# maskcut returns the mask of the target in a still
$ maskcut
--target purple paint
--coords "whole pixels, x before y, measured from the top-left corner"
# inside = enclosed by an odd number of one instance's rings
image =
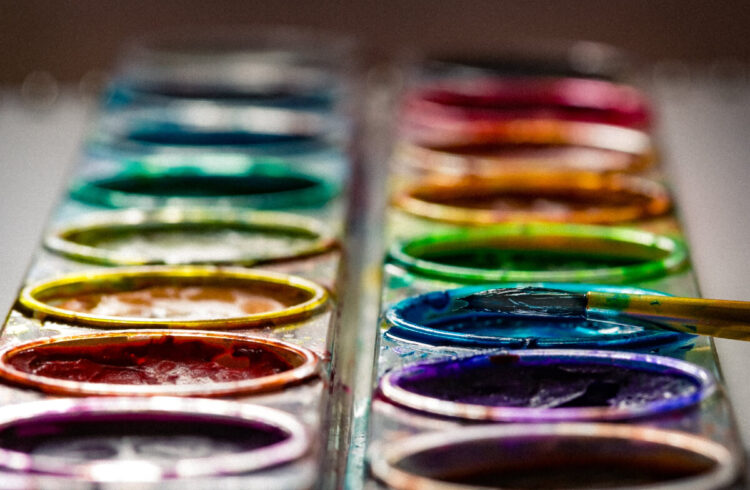
[[[617,419],[656,414],[693,405],[713,391],[715,382],[707,371],[688,363],[667,358],[620,352],[548,350],[544,351],[517,351],[412,365],[388,374],[381,380],[381,390],[385,398],[401,406],[440,415],[482,420]]]
[[[104,414],[75,413],[62,416],[52,415],[21,421],[0,430],[0,447],[34,456],[63,457],[72,462],[79,463],[98,460],[147,459],[175,462],[187,458],[198,458],[260,449],[282,442],[291,436],[277,427],[233,419],[214,419],[204,416],[126,413]]]
[[[306,454],[311,443],[305,427],[292,416],[281,411],[259,406],[211,400],[154,397],[148,399],[102,398],[48,400],[0,408],[0,470],[40,475],[49,474],[72,479],[83,478],[95,481],[158,481],[164,479],[243,474],[293,462]]]

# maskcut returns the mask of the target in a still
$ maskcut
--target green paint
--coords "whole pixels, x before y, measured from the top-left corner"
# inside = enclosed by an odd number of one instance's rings
[[[606,296],[605,303],[608,309],[613,310],[622,311],[627,310],[630,305],[630,295],[626,294],[618,293],[611,293]]]
[[[323,206],[339,192],[336,186],[317,177],[296,172],[281,165],[264,164],[251,167],[244,172],[235,174],[204,173],[195,170],[175,169],[144,173],[128,172],[108,178],[74,183],[70,192],[74,199],[91,205],[114,208],[154,208],[169,205],[199,206],[221,204],[258,209],[311,208]]]
[[[649,278],[657,278],[679,269],[686,264],[687,252],[681,241],[634,229],[580,225],[538,224],[510,224],[478,229],[463,229],[458,231],[424,236],[396,244],[390,251],[389,260],[413,274],[458,283],[515,282],[561,282],[628,283]]]

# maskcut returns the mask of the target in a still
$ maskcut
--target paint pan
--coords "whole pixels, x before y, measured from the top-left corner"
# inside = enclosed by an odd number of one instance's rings
[[[638,172],[651,166],[654,160],[652,152],[643,153],[643,148],[635,147],[629,151],[613,150],[606,147],[589,147],[569,145],[524,145],[504,144],[467,146],[450,149],[434,149],[402,143],[393,157],[393,168],[395,172],[422,175],[442,175],[456,177],[491,178],[499,177],[509,172],[534,171],[559,171],[564,170],[594,172]]]
[[[181,396],[234,396],[281,390],[311,377],[317,373],[318,359],[310,350],[275,340],[219,333],[178,331],[172,332],[138,330],[47,338],[5,348],[0,355],[0,378],[48,393],[60,395]]]
[[[22,473],[32,478],[56,477],[68,486],[75,482],[107,482],[130,483],[206,477],[236,477],[299,461],[310,449],[310,439],[303,425],[289,414],[265,407],[214,400],[206,400],[154,397],[145,399],[115,398],[59,399],[7,406],[0,409],[0,467],[12,475]],[[294,488],[301,486],[298,480]]]
[[[653,152],[651,137],[641,130],[627,127],[597,123],[537,118],[482,122],[469,122],[424,118],[424,120],[406,121],[400,127],[401,136],[412,144],[437,149],[453,150],[464,148],[502,144],[531,145],[569,145],[587,147],[607,147],[613,150],[626,152],[636,148],[639,154],[649,154]]]
[[[561,424],[530,424],[465,427],[449,432],[434,432],[402,439],[396,443],[374,447],[371,453],[371,468],[374,476],[390,488],[402,490],[417,488],[428,490],[491,488],[538,489],[556,488],[577,489],[589,488],[708,489],[728,488],[738,478],[739,464],[736,457],[726,448],[706,438],[686,433],[635,425],[565,423]]]
[[[120,268],[108,271],[66,275],[52,280],[28,286],[22,290],[18,302],[20,308],[30,311],[33,316],[42,319],[103,328],[149,328],[224,329],[262,327],[288,323],[308,317],[321,310],[327,302],[328,294],[322,286],[298,277],[275,273],[238,268],[199,266],[153,266],[137,268]]]
[[[528,171],[524,172],[510,172],[494,178],[485,179],[437,176],[408,186],[393,198],[394,206],[414,216],[459,225],[486,225],[507,222],[554,222],[604,224],[628,223],[663,216],[672,208],[668,190],[658,182],[640,177],[624,175],[607,175],[589,172],[576,172]]]
[[[287,157],[333,151],[343,139],[344,127],[338,120],[307,112],[255,107],[239,107],[228,109],[215,104],[197,105],[160,108],[134,108],[118,111],[103,117],[97,131],[88,143],[88,151],[96,155],[130,155],[139,156],[171,152],[180,154],[201,153],[207,150],[242,153],[247,155]]]
[[[424,236],[394,244],[389,253],[389,261],[397,267],[418,277],[436,279],[452,283],[553,282],[600,283],[619,284],[659,278],[678,271],[687,265],[687,250],[683,242],[678,239],[627,228],[558,224],[508,224],[479,229],[472,229]]]
[[[492,46],[490,50],[476,51],[471,55],[444,52],[432,57],[420,64],[421,78],[427,80],[440,80],[462,78],[474,78],[480,76],[578,78],[583,78],[615,81],[628,78],[633,67],[633,61],[627,53],[616,47],[598,42],[558,39],[543,41],[535,38],[504,42],[501,46]]]
[[[651,123],[651,110],[644,94],[633,87],[600,80],[581,78],[523,78],[477,77],[467,79],[447,80],[414,90],[406,96],[403,105],[403,113],[407,123],[421,125],[430,120],[439,122],[468,123],[479,125],[486,123],[538,119],[596,123],[640,129],[648,128]]]
[[[114,83],[109,92],[106,103],[109,110],[128,105],[149,105],[186,104],[199,102],[291,108],[302,108],[324,111],[334,110],[340,98],[345,95],[345,86],[354,54],[354,44],[345,38],[286,28],[258,29],[226,29],[197,32],[193,29],[143,37],[132,43],[118,66]]]
[[[379,386],[382,396],[394,404],[427,414],[470,420],[506,422],[524,422],[566,420],[620,420],[654,416],[695,406],[715,392],[716,384],[709,372],[696,365],[666,357],[625,352],[588,350],[535,350],[507,351],[470,357],[413,364],[390,372],[381,378]]]
[[[279,163],[258,163],[240,174],[202,172],[196,169],[189,170],[169,169],[147,173],[126,172],[95,180],[79,180],[73,183],[69,193],[73,199],[93,206],[113,208],[157,208],[169,206],[184,207],[215,206],[226,207],[244,207],[258,209],[317,208],[324,206],[340,192],[337,185],[319,177],[299,172]]]
[[[400,130],[403,137],[414,144],[440,149],[507,143],[513,144],[603,146],[622,151],[640,147],[639,153],[652,153],[651,142],[647,130],[650,124],[650,109],[643,95],[632,87],[617,85],[600,80],[539,78],[513,79],[475,77],[443,82],[413,91],[407,95],[402,113]]]
[[[332,231],[324,224],[313,219],[291,214],[255,211],[175,208],[164,208],[153,210],[131,210],[102,213],[60,227],[46,237],[44,244],[48,250],[78,261],[108,265],[195,264],[235,264],[250,265],[283,261],[326,253],[335,248],[337,243]]]
[[[385,334],[386,338],[404,342],[443,346],[448,345],[491,349],[548,348],[655,350],[683,346],[692,342],[694,336],[653,328],[657,325],[622,315],[602,315],[594,319],[567,319],[518,315],[505,315],[497,313],[456,311],[462,302],[459,298],[487,289],[485,286],[471,286],[452,290],[433,292],[405,299],[388,309],[383,317],[388,329]],[[631,287],[585,284],[543,283],[542,287],[560,289],[576,292],[596,291],[629,294],[664,294],[659,292]],[[506,284],[502,287],[514,287]]]

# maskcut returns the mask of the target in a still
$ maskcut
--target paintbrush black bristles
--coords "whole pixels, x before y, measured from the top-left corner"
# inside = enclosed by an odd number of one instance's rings
[[[456,308],[460,311],[491,312],[512,315],[572,318],[586,318],[587,298],[585,294],[553,289],[533,287],[524,287],[522,288],[501,288],[486,290],[459,298],[466,304]]]

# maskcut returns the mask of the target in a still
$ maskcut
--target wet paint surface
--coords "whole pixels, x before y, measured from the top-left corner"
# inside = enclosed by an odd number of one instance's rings
[[[248,290],[244,288],[216,286],[151,286],[132,291],[96,293],[83,294],[60,301],[56,306],[62,309],[101,316],[129,317],[135,318],[194,319],[229,318],[283,310],[287,305],[272,297]]]
[[[36,456],[63,458],[73,464],[92,461],[146,459],[157,463],[174,462],[186,458],[201,458],[233,454],[237,452],[263,448],[286,440],[289,436],[280,429],[263,425],[208,418],[204,416],[128,414],[107,415],[92,414],[39,417],[31,421],[18,422],[0,431],[0,447]]]
[[[528,170],[537,168],[554,170],[569,169],[595,171],[608,171],[612,170],[629,171],[636,170],[647,165],[647,158],[627,152],[577,146],[514,144],[467,144],[438,149],[412,147],[407,154],[408,164],[419,168],[428,173],[432,172],[484,176],[500,175],[504,171],[518,169]]]
[[[527,191],[510,189],[491,189],[466,187],[449,192],[415,192],[413,197],[427,202],[460,208],[473,209],[482,209],[509,212],[533,212],[564,216],[573,211],[582,212],[596,209],[605,206],[617,207],[622,206],[633,206],[642,207],[647,205],[651,200],[648,196],[622,191],[612,191],[608,192],[567,189],[551,190],[541,189],[531,189]]]
[[[602,81],[572,78],[544,79],[512,78],[478,78],[478,79],[449,82],[412,93],[405,105],[406,112],[424,116],[432,114],[467,121],[530,119],[554,119],[603,123],[632,127],[647,127],[650,123],[650,110],[644,96],[634,88]]]
[[[93,205],[120,208],[134,207],[147,208],[161,207],[170,204],[177,205],[179,200],[184,200],[183,205],[227,205],[244,206],[260,209],[277,209],[291,207],[313,207],[322,206],[334,197],[339,190],[336,186],[312,176],[290,172],[286,168],[270,165],[253,172],[235,175],[185,174],[175,173],[127,174],[105,179],[74,183],[70,194],[76,200]]]
[[[280,373],[294,368],[290,362],[271,350],[260,345],[244,345],[240,342],[231,343],[179,338],[166,336],[156,338],[123,342],[115,339],[105,343],[74,343],[42,346],[21,351],[10,358],[9,363],[12,367],[25,373],[51,378],[82,382],[139,385],[190,385],[247,380]]]
[[[96,186],[105,190],[116,191],[127,193],[167,197],[171,196],[182,197],[206,197],[239,196],[251,194],[269,194],[280,192],[298,191],[315,187],[317,182],[299,177],[285,176],[266,176],[262,175],[244,176],[209,176],[184,176],[136,177],[97,181]]]
[[[516,250],[469,243],[464,244],[462,248],[440,248],[420,250],[415,256],[419,259],[444,265],[478,269],[499,269],[533,271],[547,271],[618,267],[635,265],[645,262],[645,260],[624,256],[611,256],[604,253],[596,254],[562,250]]]
[[[118,258],[180,264],[191,263],[211,263],[250,260],[258,261],[271,260],[281,257],[291,257],[309,252],[310,248],[316,246],[316,237],[270,229],[266,230],[234,229],[230,226],[221,227],[197,226],[192,227],[188,226],[162,227],[146,227],[120,231],[112,229],[105,233],[79,233],[75,236],[67,236],[67,240],[116,254]]]
[[[517,356],[498,354],[410,367],[397,376],[396,385],[407,391],[442,400],[470,404],[503,407],[551,408],[608,407],[627,409],[693,395],[699,390],[698,382],[677,370],[655,368],[650,370],[628,366],[605,360],[599,362],[552,358],[548,360],[521,358]]]
[[[393,244],[389,251],[389,260],[415,275],[445,280],[450,282],[517,283],[553,282],[558,283],[636,283],[645,279],[660,277],[684,267],[687,262],[687,250],[681,240],[628,228],[548,223],[521,223],[460,229],[432,234],[424,234]]]
[[[566,347],[609,349],[623,348],[644,349],[671,346],[675,348],[690,343],[694,337],[667,330],[663,327],[623,315],[597,315],[593,318],[556,317],[540,312],[521,314],[506,312],[466,311],[468,304],[467,299],[486,291],[484,287],[467,287],[453,290],[430,293],[406,299],[386,311],[386,322],[390,327],[385,334],[387,338],[407,340],[432,345],[459,345],[481,347],[533,348]],[[584,284],[547,283],[542,286],[567,291],[574,296],[583,294],[587,291],[622,292],[633,294],[652,294],[656,292],[632,288]],[[510,291],[518,290],[511,287]]]
[[[317,137],[301,134],[290,134],[258,133],[238,130],[234,131],[226,130],[202,131],[176,125],[165,124],[139,128],[127,134],[126,138],[132,142],[160,145],[183,146],[244,146],[267,145],[312,145],[319,144]]]
[[[208,99],[216,101],[247,102],[286,103],[293,107],[297,105],[301,106],[310,105],[324,105],[331,104],[330,98],[324,93],[314,94],[314,87],[300,87],[295,90],[292,86],[287,89],[281,86],[275,87],[259,88],[255,90],[247,88],[222,85],[175,83],[160,82],[162,83],[140,83],[122,87],[126,90],[130,89],[137,93],[148,95],[155,95],[165,97],[191,100],[200,99]]]
[[[596,442],[572,438],[568,439],[551,437],[534,439],[525,439],[477,441],[472,444],[447,444],[438,448],[429,448],[403,459],[395,466],[404,471],[446,482],[492,488],[550,489],[555,488],[620,488],[628,486],[653,484],[701,475],[713,469],[716,462],[678,448],[663,448],[640,441],[604,440]]]

